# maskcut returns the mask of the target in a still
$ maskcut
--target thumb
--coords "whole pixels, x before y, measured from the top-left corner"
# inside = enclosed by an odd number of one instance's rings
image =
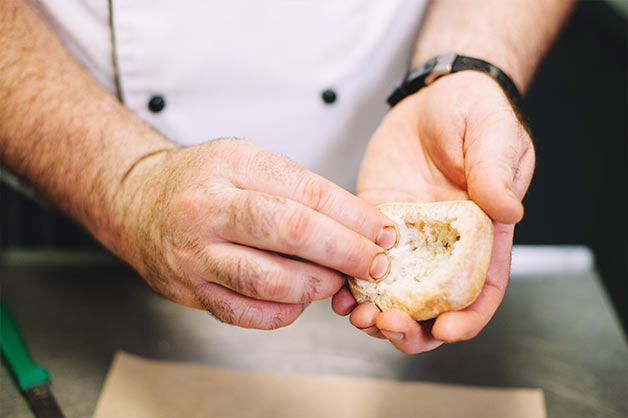
[[[534,151],[530,137],[527,131],[519,121],[512,109],[502,112],[494,112],[484,118],[475,126],[469,121],[465,138],[465,171],[469,196],[496,222],[514,224],[522,219],[524,211],[521,201],[530,183],[534,167]]]

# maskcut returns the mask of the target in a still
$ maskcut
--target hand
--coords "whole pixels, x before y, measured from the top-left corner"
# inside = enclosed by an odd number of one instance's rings
[[[364,157],[358,181],[358,195],[373,204],[398,201],[423,202],[470,199],[476,202],[495,222],[495,234],[492,255],[484,287],[478,299],[464,310],[442,314],[434,321],[418,323],[405,313],[395,310],[381,313],[372,303],[358,306],[347,288],[343,288],[332,300],[333,311],[341,315],[351,314],[351,323],[368,334],[380,338],[387,338],[403,353],[417,353],[433,349],[445,342],[453,342],[473,338],[488,322],[501,302],[507,285],[514,226],[523,216],[522,199],[531,181],[535,159],[531,138],[497,84],[484,74],[467,71],[442,77],[428,87],[405,99],[389,111],[371,140]]]
[[[241,140],[217,140],[193,147],[170,150],[139,162],[124,183],[122,194],[136,196],[126,210],[125,232],[128,236],[123,255],[157,292],[178,303],[208,311],[221,321],[249,328],[272,329],[291,324],[311,301],[327,298],[337,292],[345,281],[342,273],[366,279],[383,276],[387,270],[387,258],[382,247],[394,246],[396,232],[389,220],[372,206],[330,182],[309,172],[283,157],[263,151],[251,144]]]

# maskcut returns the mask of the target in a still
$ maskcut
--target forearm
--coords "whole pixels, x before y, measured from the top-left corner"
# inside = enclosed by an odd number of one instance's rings
[[[103,90],[69,55],[37,14],[21,1],[0,1],[0,95],[3,101],[0,111],[0,158],[3,164],[30,182],[48,198],[79,221],[110,249],[119,252],[125,208],[131,203],[129,194],[121,192],[121,188],[131,186],[123,183],[127,174],[145,156],[175,146],[130,114],[113,96]]]
[[[512,78],[520,91],[525,92],[539,62],[553,40],[573,5],[574,0],[437,0],[430,3],[423,26],[420,32],[412,61],[413,67],[430,58],[451,51],[485,60],[498,66]]]

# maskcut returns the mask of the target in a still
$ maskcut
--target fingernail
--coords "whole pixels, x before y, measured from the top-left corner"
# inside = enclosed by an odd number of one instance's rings
[[[370,267],[369,273],[372,278],[376,281],[383,280],[388,274],[390,270],[390,260],[387,254],[382,252],[376,255],[373,260]]]
[[[399,232],[396,226],[387,226],[381,229],[376,239],[376,244],[383,248],[387,250],[392,248],[396,246],[399,240]]]
[[[391,341],[395,341],[397,342],[403,340],[404,336],[404,334],[403,333],[388,331],[384,330],[380,330],[385,337]]]

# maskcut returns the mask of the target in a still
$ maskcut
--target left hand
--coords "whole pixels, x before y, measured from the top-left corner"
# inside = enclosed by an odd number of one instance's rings
[[[472,199],[495,221],[495,234],[491,260],[483,290],[475,302],[463,310],[444,313],[433,321],[418,323],[404,312],[397,310],[381,312],[372,304],[358,305],[346,286],[333,297],[332,307],[340,316],[351,313],[350,321],[355,326],[371,336],[388,339],[400,351],[411,354],[432,350],[444,343],[465,340],[475,337],[492,317],[503,298],[508,281],[514,226],[523,216],[522,200],[531,180],[535,162],[534,148],[530,136],[497,83],[484,74],[467,71],[445,76],[399,103],[385,116],[370,142],[361,165],[357,187],[358,195],[372,204],[391,202],[424,202]]]

